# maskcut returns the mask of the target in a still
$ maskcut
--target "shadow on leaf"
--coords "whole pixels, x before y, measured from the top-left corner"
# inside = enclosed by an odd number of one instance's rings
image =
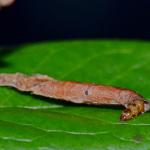
[[[9,64],[5,59],[6,57],[16,51],[16,47],[3,47],[5,48],[0,48],[0,68],[2,68],[10,66],[10,62]]]

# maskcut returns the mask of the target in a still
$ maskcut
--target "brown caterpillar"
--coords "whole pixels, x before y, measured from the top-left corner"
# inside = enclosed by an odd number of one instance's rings
[[[126,108],[122,113],[120,117],[120,120],[127,120],[131,119],[140,114],[150,110],[150,102],[146,101],[145,101],[143,97],[137,93],[131,90],[127,89],[118,88],[110,86],[99,85],[87,83],[83,83],[66,81],[59,81],[50,77],[46,75],[36,74],[38,75],[29,76],[19,73],[15,73],[17,74],[0,74],[0,86],[8,86],[13,87],[21,91],[28,91],[33,93],[34,94],[52,98],[68,101],[75,103],[83,104],[100,105],[121,105],[125,107]]]

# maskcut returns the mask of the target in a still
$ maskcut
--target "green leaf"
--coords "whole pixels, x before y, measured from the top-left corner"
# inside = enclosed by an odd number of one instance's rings
[[[120,123],[119,118],[122,108],[114,107],[97,107],[81,105],[77,105],[56,100],[32,95],[29,93],[23,93],[11,88],[1,87],[0,90],[0,148],[5,150],[6,149],[16,150],[25,149],[46,150],[50,149],[73,150],[101,150],[123,150],[121,149],[138,150],[140,149],[145,150],[150,147],[150,117],[148,112],[130,121]],[[21,72],[29,75],[39,73],[48,75],[57,79],[75,81],[96,83],[117,86],[132,89],[143,95],[146,99],[150,99],[150,82],[149,78],[150,72],[149,66],[150,62],[150,43],[141,41],[112,41],[89,40],[85,41],[71,41],[39,43],[23,45],[17,47],[12,50],[8,51],[0,49],[0,73],[10,73]]]

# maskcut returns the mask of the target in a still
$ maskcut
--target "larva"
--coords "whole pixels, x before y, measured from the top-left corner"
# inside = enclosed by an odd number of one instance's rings
[[[33,93],[34,94],[43,96],[56,99],[73,102],[74,103],[84,104],[99,105],[121,105],[125,107],[125,109],[122,113],[120,117],[120,120],[127,120],[131,119],[140,114],[150,110],[150,102],[144,100],[144,98],[140,95],[132,90],[101,85],[86,83],[75,82],[65,81],[59,81],[50,77],[46,75],[36,74],[38,75],[29,76],[19,73],[15,73],[17,74],[0,74],[0,86],[8,86],[13,87],[21,91],[28,91]]]

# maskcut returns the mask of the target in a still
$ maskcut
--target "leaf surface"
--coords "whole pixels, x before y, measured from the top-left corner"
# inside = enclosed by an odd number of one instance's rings
[[[150,146],[150,120],[149,113],[146,113],[130,121],[120,123],[119,118],[122,108],[114,107],[97,107],[81,105],[77,105],[56,100],[32,95],[29,93],[23,93],[11,88],[1,87],[0,92],[0,146],[3,150],[8,149],[16,150],[23,149],[34,149],[45,150],[49,149],[74,150],[81,150],[85,149],[92,150],[97,150],[101,149],[105,150],[138,149],[146,150]],[[30,75],[38,73],[45,74],[60,80],[66,80],[94,83],[117,86],[132,89],[143,95],[146,99],[150,99],[150,82],[149,78],[150,72],[149,66],[150,62],[150,45],[148,42],[136,41],[131,42],[125,41],[113,41],[87,40],[85,41],[73,41],[53,42],[29,44],[16,47],[13,51],[4,52],[2,48],[0,50],[1,55],[0,58],[1,65],[0,66],[0,73],[9,73],[22,72]]]

